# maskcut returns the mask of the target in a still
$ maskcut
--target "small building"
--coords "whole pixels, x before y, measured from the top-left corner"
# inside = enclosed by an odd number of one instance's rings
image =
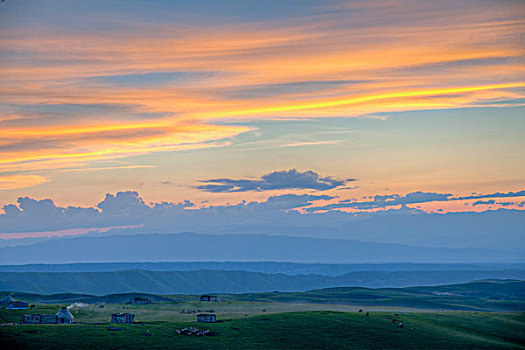
[[[216,321],[216,315],[214,314],[198,314],[197,317],[197,322],[211,323],[215,323]]]
[[[49,314],[32,314],[30,315],[23,315],[21,322],[21,323],[28,324],[56,324],[57,322],[57,315]]]
[[[135,315],[131,313],[116,313],[111,315],[111,323],[133,323]]]
[[[21,323],[28,324],[39,324],[41,319],[41,314],[33,314],[29,315],[23,315],[22,318]]]
[[[57,317],[56,323],[64,324],[65,323],[72,323],[74,320],[74,318],[70,311],[65,307],[63,307],[56,313],[56,317]]]
[[[217,296],[207,295],[203,295],[200,297],[200,301],[217,301]]]
[[[15,301],[13,297],[11,295],[7,295],[0,299],[0,307],[6,305]]]
[[[43,314],[41,315],[40,316],[40,323],[43,324],[53,324],[57,323],[58,319],[57,315],[49,314]]]
[[[29,304],[25,302],[21,301],[14,301],[12,302],[8,302],[6,305],[6,309],[17,310],[23,309],[27,309],[29,308]]]
[[[152,300],[148,298],[136,297],[134,299],[134,303],[137,304],[152,304],[153,302]]]

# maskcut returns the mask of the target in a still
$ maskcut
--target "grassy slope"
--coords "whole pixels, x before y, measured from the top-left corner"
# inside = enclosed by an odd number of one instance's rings
[[[351,305],[405,307],[433,310],[500,311],[525,311],[525,282],[509,280],[492,280],[475,282],[464,284],[427,287],[392,288],[378,289],[356,288],[333,288],[294,293],[254,293],[229,296],[238,300],[248,300],[289,303],[291,302],[310,303],[343,304]]]
[[[80,349],[97,348],[104,349],[108,348],[161,349],[167,348],[182,349],[198,348],[203,349],[227,348],[232,349],[281,348],[285,349],[296,348],[322,348],[326,349],[345,348],[371,349],[386,348],[420,349],[425,348],[474,348],[478,349],[491,348],[525,348],[525,314],[501,314],[462,312],[442,313],[416,313],[404,314],[400,318],[406,326],[401,329],[391,324],[391,313],[372,313],[369,318],[355,312],[351,313],[331,312],[316,312],[284,313],[229,320],[219,323],[206,325],[193,323],[167,322],[147,322],[143,324],[122,326],[127,330],[118,332],[107,331],[108,323],[100,324],[65,325],[24,325],[0,327],[0,340],[4,348],[43,349],[72,348]],[[214,337],[192,337],[177,335],[173,330],[191,325],[212,330],[221,334]],[[152,334],[147,336],[142,333]]]
[[[50,294],[67,292],[100,295],[118,293],[137,292],[159,294],[193,294],[217,292],[234,293],[260,292],[277,290],[282,291],[302,291],[314,289],[341,286],[365,286],[372,287],[449,284],[489,278],[500,278],[525,279],[525,270],[477,271],[357,271],[336,277],[317,275],[300,275],[290,276],[282,274],[268,274],[244,271],[198,270],[200,271],[160,271],[129,270],[125,271],[101,272],[4,272],[0,273],[0,290],[7,291],[11,290],[31,293]]]
[[[365,288],[335,288],[316,290],[305,292],[273,293],[225,294],[220,296],[221,300],[232,301],[251,301],[296,304],[323,304],[364,306],[405,308],[435,310],[493,311],[525,311],[525,282],[510,280],[491,280],[474,282],[465,284],[425,287],[371,289]],[[145,295],[137,293],[107,295],[103,297],[95,297],[87,295],[64,294],[47,296],[22,293],[14,293],[17,299],[41,303],[71,303],[76,301],[94,304],[99,303],[125,303],[132,300],[137,296],[147,297],[159,302],[172,300],[189,301],[198,299],[197,296],[183,295],[174,295],[167,297],[155,295]],[[8,293],[0,292],[0,296]],[[295,311],[287,309],[283,311]]]

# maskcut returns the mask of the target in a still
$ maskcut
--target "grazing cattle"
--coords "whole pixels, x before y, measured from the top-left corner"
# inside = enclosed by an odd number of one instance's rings
[[[362,313],[364,311],[361,309],[359,309],[358,313]]]
[[[35,308],[35,304],[31,304],[33,305],[30,305],[30,309],[31,309]]]
[[[396,324],[397,320],[395,318],[392,320],[392,324]]]
[[[403,323],[399,323],[399,328],[403,328],[404,327]]]
[[[369,312],[366,312],[366,316],[368,317],[369,316]]]
[[[393,315],[394,317],[398,317],[400,315],[398,313],[394,313]]]

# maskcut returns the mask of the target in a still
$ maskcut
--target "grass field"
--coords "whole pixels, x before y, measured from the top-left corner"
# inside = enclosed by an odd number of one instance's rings
[[[383,288],[373,289],[357,287],[345,287],[321,289],[304,292],[272,293],[253,293],[227,296],[223,298],[233,298],[237,300],[247,300],[288,303],[305,303],[351,305],[358,305],[376,309],[379,307],[390,308],[394,307],[414,309],[433,310],[490,311],[525,311],[525,282],[510,280],[486,280],[462,284],[435,286],[428,286],[397,288]]]
[[[274,310],[274,307],[265,307],[266,303],[279,304],[284,304],[277,307],[277,312],[291,311],[320,310],[346,311],[365,306],[373,310],[390,310],[394,307],[399,309],[414,310],[438,310],[509,312],[520,312],[525,311],[525,282],[516,280],[484,280],[461,284],[396,288],[382,288],[374,289],[358,287],[344,287],[319,289],[303,292],[277,292],[234,294],[218,294],[219,298],[229,304],[221,303],[213,305],[222,308],[221,312],[245,313],[242,309],[248,308],[249,313],[257,309],[257,304],[262,309]],[[18,299],[34,303],[44,303],[51,304],[55,303],[70,304],[76,302],[92,304],[123,304],[129,301],[133,301],[135,297],[145,297],[157,302],[180,302],[176,305],[183,307],[182,302],[193,303],[192,300],[199,300],[197,295],[158,295],[138,293],[131,293],[113,294],[102,296],[68,293],[45,295],[14,292],[14,296]],[[256,305],[243,304],[240,310],[234,310],[238,301],[253,301]],[[186,308],[201,308],[206,306],[196,304],[186,305]],[[12,294],[11,292],[0,292],[0,297]],[[296,304],[305,304],[298,308]]]
[[[79,324],[65,325],[0,325],[0,340],[2,348],[17,349],[132,349],[195,349],[255,349],[259,348],[292,349],[322,348],[327,349],[346,348],[369,349],[399,348],[410,349],[438,348],[442,349],[525,348],[525,313],[449,312],[404,312],[396,318],[405,324],[402,329],[392,323],[394,310],[371,312],[368,318],[353,306],[345,305],[300,304],[240,301],[204,302],[188,300],[147,305],[107,304],[101,310],[95,305],[71,309]],[[0,310],[1,323],[17,322],[23,313],[55,313],[57,305],[38,304],[33,310]],[[110,313],[123,311],[136,313],[136,323],[122,326],[122,331],[108,331]],[[213,324],[195,323],[195,315],[180,314],[183,309],[204,310],[214,308],[220,322]],[[179,335],[174,330],[191,326],[218,332],[216,336],[199,337]],[[299,311],[304,310],[319,310],[323,308],[341,311]]]

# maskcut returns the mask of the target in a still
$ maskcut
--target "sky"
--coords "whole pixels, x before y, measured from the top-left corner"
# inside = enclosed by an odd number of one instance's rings
[[[405,209],[426,213],[477,212],[525,209],[525,5],[522,1],[448,0],[440,1],[392,0],[368,1],[265,1],[7,0],[0,4],[0,232],[7,238],[38,237],[60,229],[60,234],[79,234],[85,229],[143,225],[122,212],[122,207],[165,208],[208,213],[218,208],[261,211],[270,207],[305,217],[329,213],[351,215]],[[50,212],[59,213],[58,223],[46,222]],[[119,219],[105,217],[116,205]]]

